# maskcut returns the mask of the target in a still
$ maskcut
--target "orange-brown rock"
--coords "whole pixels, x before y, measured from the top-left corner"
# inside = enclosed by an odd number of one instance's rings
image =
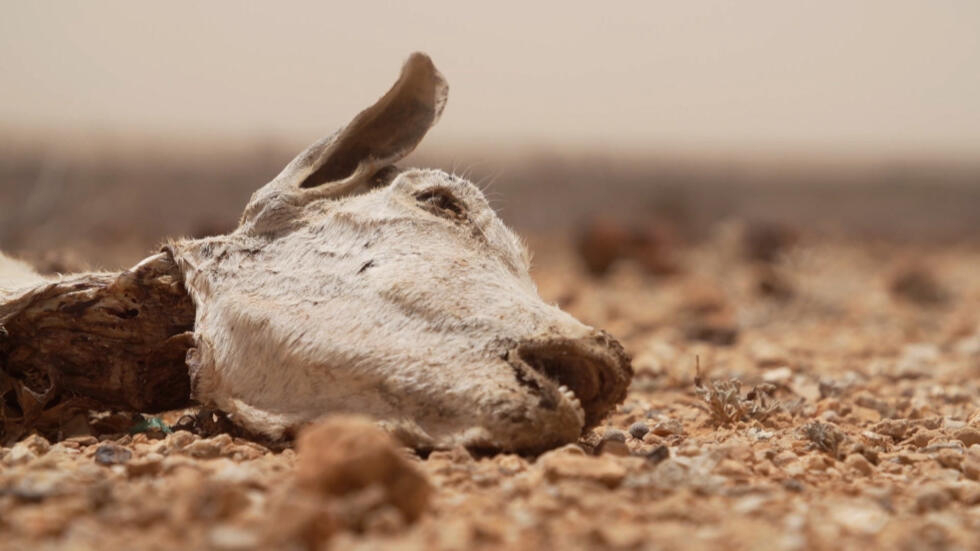
[[[343,496],[375,486],[381,489],[387,502],[395,507],[409,520],[415,520],[424,512],[429,503],[431,488],[426,478],[408,459],[395,440],[368,418],[356,416],[337,415],[329,417],[303,430],[297,440],[296,484],[300,490],[318,493],[324,496]]]

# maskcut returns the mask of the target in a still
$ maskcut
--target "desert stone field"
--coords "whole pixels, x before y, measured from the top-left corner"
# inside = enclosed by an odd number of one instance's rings
[[[627,218],[607,215],[585,219],[561,232],[524,231],[534,256],[532,273],[544,300],[617,337],[631,357],[634,376],[625,400],[577,442],[529,456],[478,449],[410,450],[363,416],[335,415],[306,427],[293,439],[270,441],[248,436],[218,414],[196,408],[153,414],[93,410],[67,411],[42,429],[26,425],[11,383],[0,380],[0,549],[421,549],[979,549],[980,538],[980,242],[965,238],[918,241],[871,233],[817,232],[783,223],[759,223],[736,217],[710,219],[697,227],[696,238],[652,215]],[[152,241],[131,243],[123,231],[104,245],[48,239],[49,251],[38,250],[28,234],[7,233],[8,242],[30,244],[16,251],[48,273],[88,268],[94,261],[122,266],[152,250]],[[38,230],[59,235],[49,224]]]
[[[315,1],[4,2],[0,11],[0,551],[894,551],[980,551],[980,1],[787,2],[783,0],[602,3],[504,1],[328,2]]]

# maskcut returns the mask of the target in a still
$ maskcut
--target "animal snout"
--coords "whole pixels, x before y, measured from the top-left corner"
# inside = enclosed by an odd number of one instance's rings
[[[513,351],[522,363],[557,387],[565,387],[562,393],[578,402],[584,412],[586,426],[594,426],[614,407],[624,399],[633,373],[630,359],[618,342],[605,332],[596,331],[586,337],[576,338],[549,337],[526,340],[517,345]]]

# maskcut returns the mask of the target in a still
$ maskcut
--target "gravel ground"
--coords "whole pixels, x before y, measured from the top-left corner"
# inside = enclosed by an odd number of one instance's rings
[[[659,246],[657,263],[634,251],[600,277],[587,275],[570,246],[541,242],[535,275],[543,296],[620,338],[633,357],[636,376],[627,399],[609,419],[575,443],[532,458],[509,454],[475,456],[462,448],[421,455],[401,447],[364,418],[334,417],[303,432],[296,444],[269,447],[223,433],[166,432],[185,412],[169,413],[147,431],[127,435],[130,417],[99,415],[58,443],[34,435],[0,448],[0,549],[347,549],[604,548],[627,549],[980,549],[980,250],[974,244],[924,248],[824,239],[768,242],[766,254],[752,254],[750,231],[731,225],[698,247]]]

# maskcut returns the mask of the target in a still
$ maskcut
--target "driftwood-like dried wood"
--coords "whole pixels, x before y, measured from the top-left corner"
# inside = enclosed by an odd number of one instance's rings
[[[42,285],[0,305],[0,398],[8,408],[13,402],[27,418],[31,409],[45,409],[68,400],[98,403],[102,408],[149,412],[185,407],[190,404],[190,382],[185,362],[186,350],[191,347],[195,308],[183,287],[181,274],[169,253],[160,253],[121,273],[80,274]]]

